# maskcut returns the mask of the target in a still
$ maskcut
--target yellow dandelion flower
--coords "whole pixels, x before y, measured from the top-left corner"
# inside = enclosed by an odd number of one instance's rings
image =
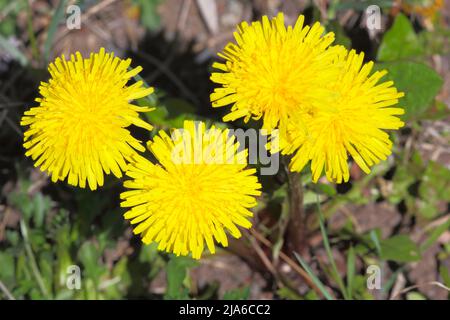
[[[222,86],[215,89],[210,98],[214,107],[220,107],[232,104],[231,112],[224,117],[224,121],[231,121],[244,117],[245,123],[251,118],[256,119],[263,118],[263,129],[271,130],[279,125],[281,131],[293,112],[300,110],[308,112],[318,104],[328,101],[329,93],[323,85],[338,75],[338,71],[332,63],[335,53],[335,48],[328,49],[330,45],[334,40],[334,34],[330,32],[324,35],[324,27],[317,22],[311,27],[304,25],[304,16],[300,16],[294,26],[285,27],[283,14],[281,13],[270,21],[267,16],[262,17],[262,22],[254,22],[249,26],[245,21],[238,27],[238,31],[234,33],[236,44],[230,42],[219,56],[225,59],[225,63],[214,63],[212,67],[222,72],[212,73],[211,80]]]
[[[256,205],[255,196],[260,195],[260,185],[255,175],[256,169],[247,169],[247,150],[238,150],[239,145],[228,131],[213,127],[206,131],[204,122],[199,124],[192,121],[185,121],[184,128],[174,130],[170,138],[163,130],[147,145],[160,164],[155,164],[138,155],[126,173],[132,180],[125,181],[124,186],[132,190],[121,193],[121,206],[132,208],[123,216],[135,225],[134,234],[141,234],[143,243],[158,242],[158,249],[184,256],[192,253],[193,258],[200,259],[205,243],[211,253],[215,253],[214,240],[224,246],[228,245],[226,230],[235,238],[242,236],[237,226],[249,229],[252,225],[248,218],[252,216],[250,209]]]
[[[290,167],[291,171],[301,171],[306,164],[311,160],[312,179],[316,182],[324,170],[328,180],[340,183],[349,179],[349,171],[347,162],[349,154],[364,172],[369,173],[371,167],[391,154],[392,143],[388,134],[382,130],[390,129],[397,130],[405,124],[397,117],[405,112],[402,108],[393,107],[404,94],[396,90],[392,81],[378,82],[388,71],[377,71],[369,76],[373,67],[373,62],[363,63],[364,53],[357,54],[353,51],[342,50],[335,63],[341,66],[341,72],[331,86],[334,92],[332,103],[322,106],[316,110],[303,121],[293,121],[289,123],[288,134],[285,138],[281,137],[280,146],[282,153],[287,154],[295,153],[291,160]],[[306,115],[301,115],[304,120]]]
[[[24,146],[27,150],[25,154],[35,160],[35,166],[48,173],[53,182],[67,178],[69,184],[86,188],[86,179],[91,190],[104,184],[104,171],[107,175],[111,172],[117,177],[121,177],[126,168],[126,163],[137,150],[142,151],[146,149],[134,138],[126,128],[132,124],[150,130],[152,126],[140,119],[138,113],[153,110],[147,107],[139,107],[130,103],[131,100],[147,96],[153,92],[153,88],[144,88],[141,80],[127,87],[127,82],[142,70],[141,66],[128,71],[132,59],[123,60],[102,49],[97,53],[84,60],[79,51],[66,62],[64,55],[49,65],[50,81],[40,83],[39,91],[42,97],[36,99],[40,106],[30,108],[22,117],[21,125],[29,127],[24,134]]]

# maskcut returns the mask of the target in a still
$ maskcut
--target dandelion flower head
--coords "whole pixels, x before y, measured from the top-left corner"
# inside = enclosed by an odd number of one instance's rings
[[[324,34],[324,27],[317,22],[311,27],[304,24],[304,16],[300,15],[294,26],[285,26],[283,13],[270,20],[266,15],[260,20],[249,25],[244,21],[238,28],[234,35],[236,43],[229,43],[219,56],[225,59],[224,63],[214,63],[212,67],[220,71],[212,73],[211,80],[220,85],[211,95],[212,107],[220,107],[232,104],[231,111],[224,117],[224,121],[232,121],[243,117],[246,123],[251,117],[256,120],[262,117],[263,121],[263,129],[271,130],[279,126],[282,131],[292,113],[299,111],[309,113],[318,103],[325,103],[328,99],[329,94],[324,85],[331,79],[336,76],[338,71],[332,63],[335,54],[335,49],[329,45],[335,40],[332,32]]]
[[[280,139],[280,146],[283,154],[293,154],[290,165],[291,171],[301,171],[307,163],[311,161],[312,178],[315,183],[324,171],[328,180],[339,183],[349,181],[348,156],[350,155],[359,167],[366,173],[370,173],[370,167],[382,160],[386,160],[387,156],[391,154],[392,144],[389,135],[385,130],[396,130],[405,125],[398,116],[404,113],[403,109],[395,106],[404,93],[397,91],[392,81],[379,81],[388,72],[384,70],[371,73],[374,62],[363,63],[364,53],[358,54],[354,51],[341,50],[335,62],[341,69],[340,75],[331,84],[333,100],[331,104],[321,105],[312,116],[303,121],[290,121],[286,137]]]
[[[142,241],[147,244],[153,242],[158,243],[158,249],[184,256],[191,253],[193,258],[200,259],[205,243],[211,253],[215,253],[215,241],[225,247],[228,245],[226,231],[235,238],[242,236],[238,226],[249,229],[252,224],[248,219],[253,215],[249,209],[256,205],[255,197],[260,195],[260,185],[253,169],[247,169],[247,149],[240,150],[238,142],[229,134],[229,130],[222,130],[213,126],[207,131],[204,122],[185,121],[184,128],[173,130],[171,137],[162,130],[147,146],[159,163],[155,164],[141,156],[137,156],[135,161],[131,163],[126,174],[132,179],[124,182],[124,186],[130,190],[121,193],[121,206],[131,208],[123,215],[135,226],[134,233],[141,234]]]
[[[153,92],[153,88],[145,88],[141,80],[128,86],[127,82],[141,71],[141,67],[129,69],[132,60],[115,57],[113,53],[106,53],[103,48],[97,53],[92,53],[89,58],[84,58],[78,52],[67,61],[63,55],[49,65],[50,81],[41,83],[39,89],[41,96],[35,100],[39,105],[26,111],[21,121],[21,125],[28,127],[24,134],[24,146],[27,150],[25,154],[33,159],[36,167],[49,174],[53,182],[68,179],[68,184],[85,188],[87,183],[92,190],[104,184],[104,173],[108,174],[112,173],[117,177],[122,177],[122,171],[126,170],[126,162],[137,152],[146,150],[131,134],[126,128],[132,124],[151,131],[152,126],[139,118],[139,113],[153,110],[148,107],[139,107],[130,103],[134,99],[145,97]]]

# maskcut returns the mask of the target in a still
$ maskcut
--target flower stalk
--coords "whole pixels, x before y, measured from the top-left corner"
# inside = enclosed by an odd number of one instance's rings
[[[303,206],[303,186],[301,180],[301,174],[298,172],[291,172],[288,167],[289,159],[285,159],[285,165],[288,181],[288,194],[289,216],[289,221],[287,229],[288,239],[288,244],[291,250],[299,253],[303,252],[306,246],[306,223],[305,212]]]

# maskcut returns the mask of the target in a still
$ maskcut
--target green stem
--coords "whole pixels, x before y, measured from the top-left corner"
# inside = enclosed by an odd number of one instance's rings
[[[289,159],[284,159],[288,180],[289,215],[288,234],[289,243],[292,247],[293,251],[301,253],[305,247],[306,241],[306,226],[305,215],[303,205],[303,188],[300,173],[296,172],[290,172],[287,164]]]

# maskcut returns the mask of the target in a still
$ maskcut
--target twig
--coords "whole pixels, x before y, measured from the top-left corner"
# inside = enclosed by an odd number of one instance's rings
[[[401,292],[405,289],[403,289],[405,285],[406,281],[405,277],[404,277],[403,273],[400,273],[397,278],[394,285],[390,298],[390,300],[394,300],[397,296],[401,294]]]
[[[5,120],[16,133],[21,137],[23,136],[23,134],[19,127],[6,115]]]
[[[8,110],[3,110],[0,114],[0,128],[2,124],[6,117]]]
[[[445,215],[431,222],[423,228],[423,230],[424,232],[428,231],[445,223],[450,219],[450,214]]]
[[[176,74],[171,71],[162,61],[146,53],[141,52],[137,51],[133,51],[134,54],[140,57],[157,68],[171,80],[179,89],[194,105],[199,106],[199,102],[195,95],[190,91],[176,75]]]
[[[94,15],[99,12],[106,8],[108,6],[117,1],[115,0],[105,0],[89,8],[89,10],[87,11],[82,19],[82,21],[86,21],[91,15]]]
[[[0,109],[13,108],[19,106],[25,105],[25,103],[23,102],[9,102],[11,103],[6,103],[0,104]]]
[[[5,121],[21,138],[23,135],[23,134],[19,127],[8,117],[8,110],[5,108],[0,114],[0,125]]]
[[[277,277],[277,272],[275,267],[271,261],[269,260],[267,256],[262,249],[256,240],[252,237],[248,237],[252,246],[266,267],[272,274],[276,279]]]
[[[217,4],[215,0],[197,0],[196,2],[201,16],[203,19],[205,23],[207,28],[211,34],[217,34],[219,29],[219,24],[217,10]]]
[[[277,263],[270,260],[261,247],[257,241],[256,237],[252,237],[248,234],[246,234],[253,248],[258,255],[261,260],[266,268],[273,276],[277,282],[277,285],[280,287],[285,286],[296,292],[298,291],[298,288],[293,284],[281,273],[277,269],[274,264]]]
[[[310,288],[311,287],[319,296],[323,296],[321,291],[319,289],[310,278],[306,271],[303,270],[297,263],[284,253],[280,251],[279,257],[286,263],[296,272],[303,278]],[[250,233],[259,241],[265,245],[270,248],[272,248],[272,243],[268,240],[262,235],[253,228],[251,230],[250,228]]]
[[[177,28],[177,32],[182,32],[186,24],[192,2],[192,0],[185,0],[182,5],[178,20]]]
[[[435,281],[431,281],[431,282],[426,283],[412,286],[405,288],[397,293],[390,298],[393,299],[394,299],[403,294],[415,289],[422,288],[422,287],[431,285],[439,287],[449,292],[450,292],[450,288],[439,282]]]
[[[121,277],[119,276],[117,276],[111,279],[106,280],[99,284],[98,289],[100,290],[104,290],[121,282]]]

